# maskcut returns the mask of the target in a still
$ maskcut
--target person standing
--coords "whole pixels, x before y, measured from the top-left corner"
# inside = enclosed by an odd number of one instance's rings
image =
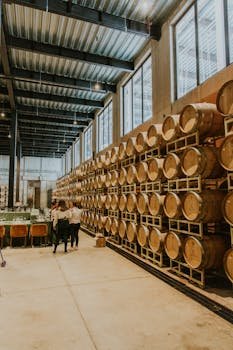
[[[79,234],[80,224],[81,217],[83,210],[79,208],[78,207],[76,202],[70,202],[70,210],[71,216],[69,220],[70,225],[71,239],[71,249],[73,249],[74,241],[75,243],[75,248],[78,249],[79,238]]]
[[[70,235],[70,228],[69,221],[71,217],[71,213],[69,209],[70,208],[67,208],[64,200],[60,200],[58,204],[58,208],[56,212],[54,213],[54,217],[53,226],[56,231],[56,238],[53,252],[55,255],[58,244],[59,246],[60,239],[62,239],[64,243],[64,251],[66,254],[67,250],[67,242]]]

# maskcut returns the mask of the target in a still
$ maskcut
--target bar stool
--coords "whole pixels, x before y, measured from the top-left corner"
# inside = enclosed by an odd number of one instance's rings
[[[41,242],[41,238],[44,237],[44,244],[47,244],[48,236],[48,228],[47,224],[32,224],[30,228],[30,234],[31,242],[31,246],[33,246],[33,238],[36,237],[40,237],[40,244]]]
[[[12,248],[12,244],[13,238],[24,238],[24,245],[26,248],[27,241],[28,229],[27,225],[15,224],[17,225],[11,225],[10,228],[10,245]]]
[[[5,226],[0,226],[0,234],[1,244],[1,248],[3,248],[3,242],[5,234]]]

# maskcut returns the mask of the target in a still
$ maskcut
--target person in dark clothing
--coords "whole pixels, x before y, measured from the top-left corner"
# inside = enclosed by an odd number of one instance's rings
[[[53,253],[55,254],[60,241],[62,239],[64,243],[64,252],[67,252],[67,242],[70,235],[70,229],[69,220],[71,216],[70,210],[66,207],[65,202],[66,201],[60,200],[58,204],[58,210],[55,212],[54,217],[53,226],[56,231],[56,237],[55,242],[54,249]]]
[[[71,249],[73,249],[74,242],[75,240],[75,248],[78,249],[79,237],[78,233],[79,233],[82,210],[79,208],[78,207],[76,202],[70,202],[69,207],[70,205],[70,211],[71,215],[69,220],[71,232]]]

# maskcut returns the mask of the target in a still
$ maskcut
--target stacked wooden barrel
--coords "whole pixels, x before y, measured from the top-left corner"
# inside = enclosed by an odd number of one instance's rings
[[[225,272],[230,281],[233,283],[233,80],[232,80],[225,83],[219,91],[217,98],[217,104],[218,110],[225,118],[225,137],[222,143],[220,148],[219,155],[220,162],[222,166],[227,172],[227,182],[228,192],[225,197],[223,201],[222,208],[224,217],[226,221],[230,226],[231,247],[225,253],[223,263]]]
[[[180,114],[166,116],[162,124],[153,124],[149,127],[97,157],[95,161],[88,162],[80,167],[78,171],[82,180],[81,186],[82,196],[82,204],[85,209],[82,219],[85,226],[92,230],[105,232],[118,244],[132,252],[163,266],[167,258],[191,270],[195,269],[201,271],[220,269],[224,265],[227,276],[233,283],[233,253],[229,233],[224,231],[224,218],[230,225],[233,233],[233,123],[231,117],[233,113],[233,82],[229,82],[220,90],[217,105],[206,103],[196,103],[185,106]],[[228,191],[225,181],[228,172]],[[70,188],[72,192],[75,187],[73,182]],[[224,118],[226,134],[224,136]],[[60,183],[64,186],[66,180]]]

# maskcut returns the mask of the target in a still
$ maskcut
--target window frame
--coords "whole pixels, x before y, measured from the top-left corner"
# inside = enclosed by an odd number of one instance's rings
[[[84,162],[93,158],[93,123],[91,122],[83,132],[83,156]],[[88,132],[90,132],[91,137],[90,139],[91,143],[90,141],[91,149],[90,155],[86,156],[86,136]]]
[[[171,37],[172,39],[172,46],[169,47],[173,49],[172,58],[172,74],[173,78],[172,91],[172,100],[173,102],[183,97],[205,82],[207,80],[219,72],[221,70],[217,70],[214,74],[209,76],[206,80],[200,82],[200,61],[199,52],[200,52],[198,31],[199,27],[198,22],[198,3],[197,5],[198,0],[191,0],[187,7],[183,10],[180,11],[180,16],[178,12],[175,20],[171,23],[172,31]],[[178,87],[177,78],[178,80],[177,71],[177,60],[176,37],[176,26],[184,17],[193,6],[194,8],[195,34],[196,58],[196,79],[197,83],[195,87],[184,94],[178,97]],[[233,63],[233,62],[230,62],[230,49],[229,40],[228,7],[228,0],[221,0],[221,5],[223,9],[223,16],[222,20],[224,28],[223,33],[224,31],[224,37],[223,39],[225,44],[224,46],[225,48],[223,54],[225,60],[225,64],[222,70],[228,66]]]
[[[121,94],[122,108],[121,110],[122,116],[121,120],[122,124],[121,130],[123,136],[127,134],[146,121],[151,118],[149,118],[145,119],[144,114],[144,82],[143,75],[144,71],[143,68],[146,62],[150,59],[151,59],[151,81],[153,81],[152,76],[152,53],[150,52],[144,59],[140,65],[139,65],[135,71],[124,83],[121,88]],[[134,119],[134,115],[133,111],[134,109],[133,105],[134,101],[134,87],[133,80],[135,76],[139,71],[141,68],[141,93],[142,115],[142,123],[136,126],[134,126],[135,122]],[[130,83],[131,85],[131,94],[130,98],[131,112],[130,130],[126,131],[125,124],[125,93],[124,93],[126,86]],[[153,96],[151,99],[151,108],[153,112]],[[151,116],[152,118],[152,114],[151,112]]]
[[[97,116],[97,148],[98,152],[102,151],[110,145],[112,144],[113,140],[113,103],[112,98],[101,111]],[[100,127],[101,123],[100,122],[100,118],[103,118],[103,125],[104,123],[105,115],[106,109],[108,114],[107,119],[107,129],[108,127],[107,134],[107,145],[105,145],[104,140],[104,128],[103,130],[103,134],[101,139],[100,135]],[[112,120],[111,126],[112,124],[112,130],[111,134],[110,133],[110,116]],[[110,110],[110,105],[111,107],[111,116],[109,112]],[[102,144],[101,146],[100,142],[102,139]],[[111,135],[111,140],[110,139],[110,135]]]

